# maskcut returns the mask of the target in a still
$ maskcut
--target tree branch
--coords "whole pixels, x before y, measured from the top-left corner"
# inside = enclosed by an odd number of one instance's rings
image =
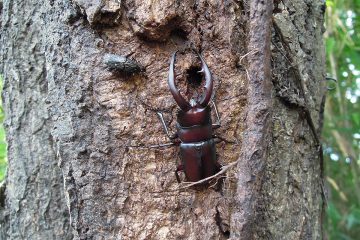
[[[239,160],[237,160],[227,165],[223,166],[219,172],[213,175],[196,182],[182,182],[184,183],[188,183],[188,185],[186,185],[177,189],[178,190],[179,190],[191,187],[208,181],[219,176],[223,174],[232,167],[237,164]]]

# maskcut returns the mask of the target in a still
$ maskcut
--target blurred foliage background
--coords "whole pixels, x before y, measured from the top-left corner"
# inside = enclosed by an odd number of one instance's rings
[[[326,31],[325,35],[326,47],[327,70],[328,76],[338,80],[335,82],[329,81],[330,90],[327,96],[325,111],[325,121],[323,135],[326,183],[328,195],[327,202],[327,215],[325,223],[326,234],[325,239],[343,240],[351,240],[360,239],[360,108],[359,103],[360,99],[360,0],[326,0]],[[0,182],[4,177],[7,164],[5,134],[2,125],[4,118],[3,108],[0,101]],[[0,75],[0,86],[2,89],[2,80]]]
[[[326,182],[328,193],[328,199],[326,225],[325,226],[327,238],[336,240],[347,239],[360,239],[360,118],[360,25],[360,0],[326,0],[326,31],[325,35],[326,47],[327,70],[328,76],[338,80],[335,82],[329,82],[329,87],[334,89],[328,92],[325,110],[325,123],[323,131],[323,138]]]

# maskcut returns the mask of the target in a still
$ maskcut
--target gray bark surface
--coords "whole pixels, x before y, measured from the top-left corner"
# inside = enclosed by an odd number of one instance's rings
[[[11,239],[300,239],[321,239],[322,173],[318,133],[319,129],[321,102],[325,90],[322,33],[323,18],[322,1],[274,1],[274,13],[271,1],[146,1],[134,0],[48,1],[40,2],[32,1],[8,0],[3,2],[1,44],[2,61],[1,69],[5,82],[3,97],[7,114],[6,127],[9,145],[9,168],[6,181],[5,204],[0,210],[1,237]],[[168,142],[156,114],[157,109],[164,112],[166,122],[175,130],[177,107],[167,87],[169,59],[174,50],[189,49],[189,45],[201,52],[209,67],[215,81],[215,100],[221,116],[222,126],[215,133],[237,143],[221,143],[217,145],[218,161],[224,165],[236,162],[219,181],[220,187],[178,189],[174,171],[179,161],[176,147],[150,149],[142,147]],[[188,83],[188,70],[199,66],[199,60],[188,50],[178,54],[176,65],[177,83],[183,93],[191,94],[193,90]],[[116,54],[122,57],[108,59],[109,54]]]
[[[271,68],[270,53],[273,4],[271,1],[251,1],[250,5],[249,30],[249,35],[248,50],[252,54],[248,56],[248,65],[249,77],[247,86],[248,90],[247,98],[248,102],[245,114],[246,116],[245,122],[246,126],[243,135],[240,159],[238,164],[237,181],[237,189],[234,198],[235,202],[232,217],[232,239],[255,239],[259,230],[263,231],[267,228],[266,223],[260,220],[264,218],[264,214],[259,207],[263,200],[260,192],[264,182],[264,171],[269,154],[268,143],[270,139],[271,121],[273,109],[272,108],[272,100]]]
[[[8,146],[8,168],[6,182],[6,197],[5,206],[1,206],[0,212],[1,218],[1,239],[72,239],[65,197],[61,170],[57,165],[57,159],[51,134],[52,121],[49,117],[46,101],[48,94],[48,69],[46,57],[46,47],[50,47],[46,42],[46,26],[54,13],[48,3],[32,1],[4,1],[2,12],[1,52],[2,57],[1,70],[5,81],[3,91],[4,109],[6,113],[6,120],[4,125],[6,129]]]
[[[326,92],[325,79],[325,63],[324,48],[322,40],[322,35],[324,31],[323,1],[283,1],[278,6],[283,12],[274,15],[274,27],[272,41],[272,80],[274,87],[274,96],[272,122],[273,127],[268,147],[269,154],[264,172],[264,183],[261,190],[262,194],[260,208],[264,215],[266,228],[257,228],[258,234],[261,239],[269,235],[274,239],[322,239],[321,228],[324,196],[323,187],[322,151],[319,134],[321,132],[322,104]]]

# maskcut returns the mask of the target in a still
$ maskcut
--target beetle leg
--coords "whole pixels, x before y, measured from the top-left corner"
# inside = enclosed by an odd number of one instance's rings
[[[221,124],[220,117],[215,103],[212,99],[211,102],[213,106],[215,113],[217,122],[213,124],[212,123],[212,128],[215,129],[219,128],[220,126],[221,128]]]
[[[177,146],[180,144],[176,142],[169,142],[171,143],[166,143],[155,145],[151,145],[146,148],[157,148],[164,147]]]
[[[184,165],[181,164],[180,166],[179,164],[175,172],[175,175],[178,183],[181,183],[180,176],[179,178],[178,172],[180,171],[184,171]]]
[[[145,149],[152,148],[157,148],[166,147],[179,146],[180,144],[180,142],[178,141],[172,141],[174,142],[165,143],[154,145],[145,146],[143,145],[126,145],[126,147],[135,148],[141,148]]]
[[[159,117],[162,124],[164,130],[166,134],[170,140],[171,141],[173,141],[176,137],[177,139],[177,134],[171,135],[170,134],[170,133],[164,119],[162,112],[157,112],[157,114]]]

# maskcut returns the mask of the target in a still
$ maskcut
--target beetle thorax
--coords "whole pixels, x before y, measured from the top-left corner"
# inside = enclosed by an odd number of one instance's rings
[[[181,110],[178,112],[177,119],[178,123],[183,127],[189,127],[197,125],[206,125],[210,123],[211,123],[211,108],[208,106],[204,108],[203,108],[196,106],[194,107],[193,107],[189,110],[185,112],[186,111]]]

